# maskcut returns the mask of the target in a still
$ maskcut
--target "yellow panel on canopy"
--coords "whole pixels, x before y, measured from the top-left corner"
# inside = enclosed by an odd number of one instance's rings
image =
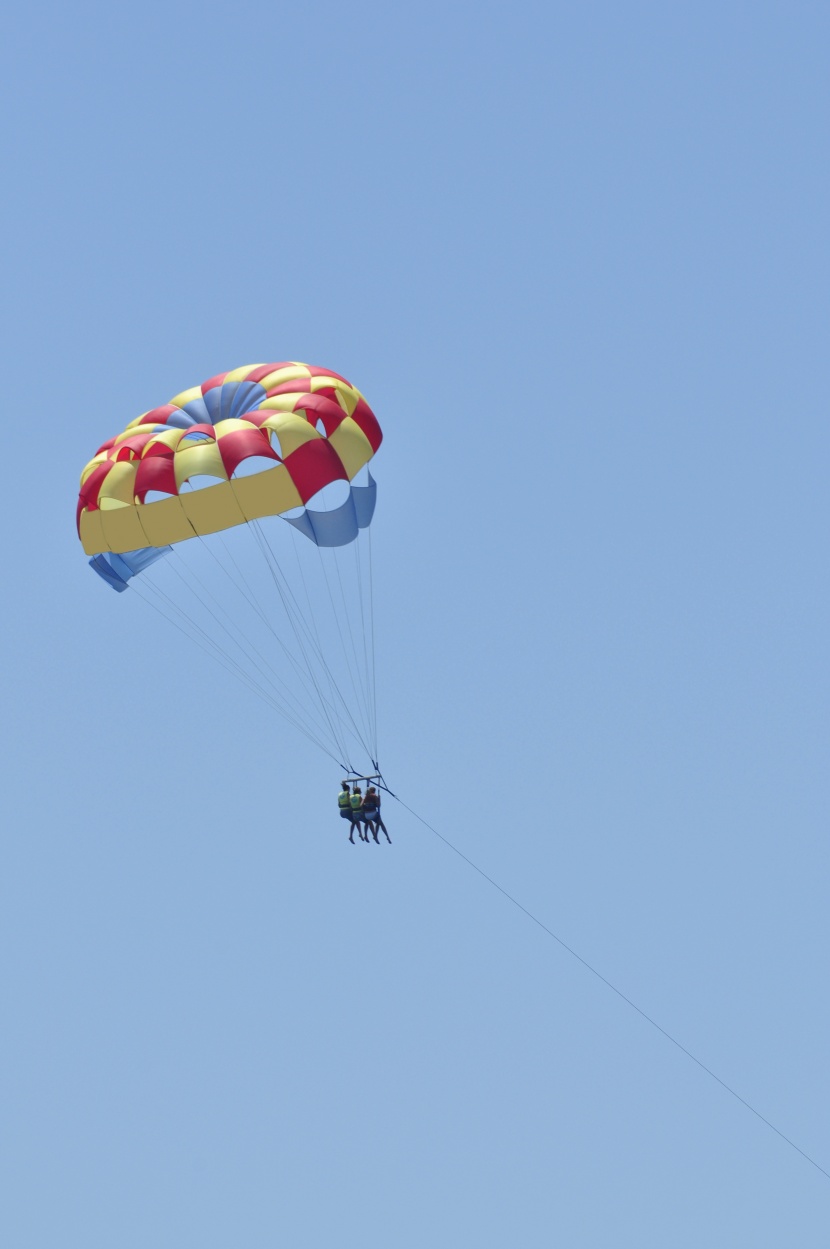
[[[262,428],[276,433],[280,446],[280,455],[284,459],[295,450],[307,442],[321,437],[317,430],[303,417],[289,412],[275,412],[263,421]]]
[[[137,514],[137,508],[133,505],[121,505],[114,500],[102,499],[100,513],[103,534],[110,549],[116,552],[131,551],[147,546],[147,539]]]
[[[184,512],[197,534],[205,535],[229,528],[244,522],[245,518],[229,481],[201,489],[184,493],[179,496]]]
[[[169,401],[171,405],[180,408],[184,408],[187,404],[198,400],[202,398],[202,393],[201,386],[194,386],[178,394]]]
[[[104,479],[99,490],[99,506],[106,506],[105,500],[111,500],[130,505],[134,504],[135,500],[134,488],[137,468],[137,463],[133,461],[122,461],[114,464]]]
[[[278,515],[286,511],[302,506],[302,499],[285,465],[279,465],[275,467],[247,477],[233,479],[230,484],[246,520],[252,520],[271,515]]]
[[[145,504],[140,507],[140,518],[149,546],[166,546],[195,536],[195,530],[187,518],[180,497],[171,497]]]
[[[193,476],[204,475],[218,478],[221,481],[227,481],[228,476],[219,450],[214,441],[202,441],[179,447],[175,454],[174,461],[175,476],[177,487],[181,490],[182,485]]]
[[[103,532],[100,511],[84,509],[81,513],[79,521],[79,529],[81,541],[86,554],[93,555],[110,549]]]
[[[307,379],[310,375],[307,366],[300,364],[291,364],[278,369],[264,376],[259,384],[267,390],[296,379]]]
[[[328,440],[342,462],[350,481],[372,457],[373,453],[371,444],[366,436],[354,420],[346,416]]]
[[[257,368],[262,367],[261,364],[249,364],[227,372],[223,384],[239,381],[244,381],[250,372]]]

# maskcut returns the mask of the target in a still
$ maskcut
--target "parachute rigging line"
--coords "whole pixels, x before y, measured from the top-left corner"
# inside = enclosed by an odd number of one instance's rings
[[[293,552],[308,611],[308,617],[313,631],[316,648],[318,655],[322,656],[323,648],[311,599],[300,554],[297,545],[297,535],[293,526],[289,526]],[[328,682],[332,705],[337,706],[337,691],[330,668],[326,664],[325,671]]]
[[[241,629],[237,626],[238,635],[226,626],[216,613],[194,588],[189,579],[194,579],[225,616],[229,615],[195,571],[189,569],[174,547],[172,552],[179,562],[170,565],[180,582],[188,589],[230,640],[232,644],[236,645],[258,674],[260,680],[271,686],[279,696],[286,698],[286,693],[280,694],[274,682],[257,664],[257,659],[273,673],[279,683],[284,686],[271,665]],[[246,642],[253,654],[246,653],[240,637]],[[314,722],[310,716],[306,716],[307,726],[311,727]],[[317,723],[316,731],[325,733],[323,726]],[[340,745],[332,731],[332,737],[338,750]],[[222,645],[212,640],[219,650],[223,650]],[[293,698],[293,694],[285,688],[288,695]],[[295,710],[294,715],[304,716]],[[257,678],[253,676],[254,683],[258,684]],[[288,658],[294,660],[288,652]],[[302,671],[297,674],[302,677]]]
[[[323,554],[318,546],[320,559],[338,627],[345,660],[356,699],[365,718],[364,723],[367,727],[367,738],[372,739],[371,724],[367,692],[360,679],[360,667],[343,580],[341,572],[340,553],[338,548],[332,548],[333,562],[339,588],[342,607],[342,615],[345,622],[351,647],[351,660],[346,647],[343,634],[339,627],[340,610],[335,606],[328,580]],[[370,758],[372,751],[361,736],[361,742]]]
[[[254,521],[250,527],[263,555],[279,596],[288,621],[294,634],[298,649],[303,658],[308,677],[312,684],[318,700],[330,724],[332,733],[336,733],[326,710],[326,700],[321,690],[305,645],[304,636],[308,639],[310,631],[300,608],[286,583],[277,559],[258,523]],[[322,657],[318,652],[318,657],[322,663]],[[293,606],[293,611],[289,599],[289,595]]]
[[[310,732],[306,726],[298,721],[266,690],[255,682],[243,667],[229,655],[221,650],[209,634],[158,587],[145,578],[142,590],[135,582],[129,587],[143,601],[193,642],[230,674],[280,714],[296,729],[340,766],[344,766],[325,744]],[[169,608],[189,623],[189,628],[182,624],[171,614],[142,591],[151,590],[168,604]]]
[[[307,642],[337,695],[345,713],[345,718],[341,715],[343,722],[347,720],[363,750],[370,754],[368,745],[351,712],[348,702],[341,692],[319,647],[314,645],[312,630],[305,619],[303,612],[286,580],[270,541],[258,522],[254,521],[249,527],[254,535],[279,595],[285,612],[306,665],[307,670],[321,703],[325,703],[306,648]]]
[[[355,696],[355,709],[357,712],[359,699],[355,677],[346,646],[343,631],[340,624],[340,613],[335,603],[322,552],[318,546],[318,554],[321,571],[331,607],[332,615],[337,631],[345,664]],[[371,752],[357,729],[354,719],[350,716],[356,731],[360,737],[362,746],[371,757]]]
[[[196,572],[190,569],[185,573],[186,566],[183,560],[179,566],[172,565],[180,580],[194,595],[224,632],[257,669],[257,662],[268,669],[274,679],[268,678],[262,672],[262,678],[270,684],[282,687],[282,697],[297,702],[295,696],[276,671],[268,659],[242,629],[239,624],[234,622],[227,611]],[[236,633],[229,629],[187,581],[188,576],[192,577],[221,612],[234,626]],[[214,560],[220,569],[252,607],[252,601],[245,595],[209,544],[200,535],[198,541]],[[274,635],[287,657],[294,665],[299,677],[303,678],[302,672],[298,669],[293,657],[273,630]],[[246,654],[240,638],[247,644],[251,654]],[[293,713],[302,716],[301,708]],[[178,551],[173,547],[173,554],[178,555]],[[263,618],[268,625],[267,618]]]
[[[330,704],[321,689],[304,641],[312,642],[309,626],[280,566],[279,562],[266,536],[257,522],[253,522],[250,528],[279,596],[282,606],[295,638],[298,650],[303,659],[307,676],[312,685],[323,714],[342,756],[347,758],[348,752],[342,730],[343,720],[337,709],[337,697],[345,703],[323,656],[316,624],[312,619],[317,658],[327,677],[333,700]],[[303,672],[290,652],[283,646],[298,674],[305,681]]]
[[[377,698],[376,675],[374,614],[373,575],[372,546],[372,534],[370,526],[367,535],[369,563],[369,609],[371,636],[370,641],[370,647],[372,671],[371,687],[372,691],[373,713],[373,720],[375,740],[375,747],[374,756],[378,755],[377,744],[378,735],[377,718]]]
[[[272,635],[303,684],[306,693],[310,693],[305,681],[305,676],[294,657],[284,643],[261,606],[237,562],[224,542],[222,544],[227,556],[247,588],[248,594],[244,591],[221,561],[211,546],[200,537],[200,541],[231,582],[256,613],[260,620]],[[257,652],[281,685],[285,684],[268,661]],[[296,696],[285,685],[286,694],[296,702]],[[333,727],[329,723],[330,732],[335,736]],[[337,745],[342,754],[342,748],[338,740]]]
[[[830,1181],[830,1173],[687,1048],[535,915],[398,796],[392,795],[400,805],[466,863],[578,962],[695,1064],[826,1178]]]
[[[371,696],[371,686],[368,651],[368,642],[365,611],[363,581],[360,542],[359,538],[353,543],[357,574],[362,636],[368,723],[370,727],[370,735],[374,755],[378,753],[376,727],[373,722]]]

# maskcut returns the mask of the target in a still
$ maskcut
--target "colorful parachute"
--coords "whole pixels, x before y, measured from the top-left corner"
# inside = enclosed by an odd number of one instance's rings
[[[376,485],[366,467],[383,440],[378,422],[360,392],[338,373],[296,362],[251,365],[218,375],[134,419],[122,432],[102,445],[82,472],[77,514],[78,533],[93,569],[120,593],[132,586],[196,643],[228,666],[317,741],[320,733],[329,752],[349,761],[349,738],[374,762],[376,751],[371,566],[361,564],[359,535],[368,529],[375,509]],[[151,579],[165,563],[160,557],[211,535],[219,536],[207,552],[271,632],[270,644],[255,643],[224,592],[205,585],[205,569],[185,560],[173,570],[215,620],[199,617],[193,597],[176,603],[170,584]],[[314,602],[308,583],[313,570],[298,557],[300,581],[295,590],[286,577],[287,549],[275,550],[270,518],[278,517],[336,557],[338,548],[355,545],[355,570],[325,564],[320,550],[325,590]],[[291,629],[276,625],[264,591],[253,586],[247,556],[233,545],[236,527],[252,532]],[[334,650],[345,654],[348,684],[341,690],[316,612],[327,596],[334,614]],[[273,668],[273,639],[289,656],[282,672]],[[347,591],[356,586],[357,601],[350,610]],[[298,645],[289,652],[287,642],[292,632]]]
[[[104,443],[82,473],[77,517],[79,535],[87,554],[114,553],[127,558],[92,561],[94,567],[120,591],[148,553],[197,535],[204,536],[250,521],[301,507],[327,485],[338,480],[351,481],[376,452],[383,438],[377,420],[359,392],[337,373],[297,363],[252,365],[218,375],[131,421],[124,432]],[[294,522],[319,545],[345,545],[371,518],[369,499],[353,495],[336,513],[308,514]],[[253,476],[236,476],[241,465],[253,458],[274,461]],[[218,484],[188,493],[182,488],[195,477],[214,477]]]

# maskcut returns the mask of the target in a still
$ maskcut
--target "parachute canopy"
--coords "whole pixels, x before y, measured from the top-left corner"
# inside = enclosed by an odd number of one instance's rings
[[[102,445],[82,472],[77,514],[78,532],[87,554],[113,553],[124,558],[90,561],[109,580],[106,568],[115,573],[115,589],[157,557],[150,553],[189,538],[215,533],[249,521],[302,509],[291,521],[316,544],[328,546],[345,545],[370,521],[374,503],[374,483],[353,489],[340,508],[322,513],[304,510],[307,502],[335,480],[350,483],[379,448],[382,436],[378,422],[360,392],[338,374],[322,368],[291,362],[247,366],[216,376],[132,420],[125,430]]]

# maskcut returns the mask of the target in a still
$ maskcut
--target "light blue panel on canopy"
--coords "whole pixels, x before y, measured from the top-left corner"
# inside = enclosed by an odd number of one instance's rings
[[[190,415],[183,409],[174,411],[165,418],[166,426],[183,429],[189,428],[194,424],[203,423],[203,418],[198,419],[194,416]]]
[[[372,520],[376,504],[377,485],[367,468],[368,483],[364,486],[351,485],[351,493],[355,506],[358,527],[361,529],[369,527]]]
[[[182,411],[188,415],[194,424],[211,423],[209,411],[204,397],[200,397],[184,405]]]
[[[373,478],[368,473],[368,484],[364,486],[351,486],[348,499],[340,506],[330,511],[322,511],[305,509],[299,517],[285,519],[319,547],[335,547],[344,546],[355,540],[360,530],[369,526],[375,510],[377,487]]]
[[[203,397],[204,406],[207,413],[207,418],[206,423],[214,424],[222,418],[222,396],[223,386],[214,387],[207,391]],[[230,400],[227,405],[230,406]]]
[[[239,416],[257,407],[266,397],[266,390],[259,383],[243,382],[230,382],[213,388],[184,405],[182,410],[190,419],[192,423],[214,424],[221,420]],[[167,419],[168,425],[178,424],[175,413]]]
[[[128,581],[171,550],[171,546],[143,548],[118,554],[111,552],[101,553],[89,560],[90,566],[110,585],[118,592],[123,592],[128,586]]]
[[[229,414],[230,418],[239,418],[246,412],[254,410],[266,397],[266,391],[259,383],[249,382],[242,382],[237,384],[232,400]],[[223,398],[223,414],[224,412],[224,396]]]

